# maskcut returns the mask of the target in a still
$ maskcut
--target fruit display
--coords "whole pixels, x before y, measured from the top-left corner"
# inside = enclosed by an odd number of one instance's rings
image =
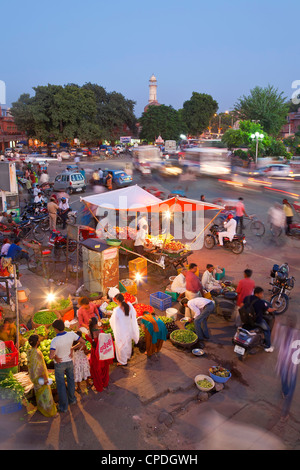
[[[180,329],[172,332],[170,336],[171,339],[179,343],[187,344],[191,344],[195,342],[198,338],[196,334],[193,331]]]
[[[112,311],[115,307],[116,309],[117,305],[116,303],[112,301],[113,302],[108,303],[108,305],[106,307],[106,311]]]
[[[19,361],[20,367],[23,367],[28,365],[27,355],[27,351],[31,348],[28,341],[26,341],[24,345],[19,348]]]
[[[39,325],[47,325],[52,324],[56,319],[57,321],[57,316],[54,311],[48,310],[43,310],[45,311],[40,311],[35,314],[33,318],[34,323],[38,324]]]
[[[220,366],[214,366],[210,368],[209,367],[209,372],[216,376],[225,378],[226,377],[230,377],[230,371]]]
[[[176,252],[182,251],[186,249],[185,245],[179,241],[171,240],[173,241],[166,242],[164,246],[165,251]]]
[[[127,293],[123,293],[123,295],[125,302],[129,302],[133,304],[135,301],[136,303],[136,298],[135,296],[131,294],[126,292]]]
[[[139,304],[135,304],[134,307],[135,308],[137,317],[138,317],[142,316],[145,312],[152,313],[154,312],[154,308],[153,307],[149,305],[143,304],[137,303]]]
[[[49,357],[51,341],[50,339],[45,339],[47,340],[44,340],[40,343],[39,348],[41,350],[44,357],[44,359],[46,363],[46,365],[48,365],[53,362],[52,361]]]
[[[197,384],[201,387],[207,389],[211,389],[212,387],[212,383],[208,380],[205,378],[205,379],[197,381]]]

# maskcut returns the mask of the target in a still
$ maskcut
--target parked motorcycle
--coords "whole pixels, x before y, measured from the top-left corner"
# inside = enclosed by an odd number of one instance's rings
[[[223,240],[223,246],[225,249],[229,249],[235,254],[240,254],[244,251],[244,246],[246,243],[245,236],[241,235],[235,234],[231,242],[227,236]],[[221,230],[218,225],[214,224],[210,228],[211,233],[206,235],[204,241],[205,248],[212,249],[214,246],[219,244],[219,239],[218,234]]]
[[[71,209],[68,213],[67,219],[67,223],[69,223],[73,225],[76,224],[77,218],[77,211],[72,211]],[[59,213],[58,215],[57,213],[57,217],[56,224],[58,226],[63,225],[63,220]]]
[[[289,296],[291,291],[294,287],[295,277],[289,277],[289,268],[288,263],[285,263],[281,266],[274,264],[270,274],[273,281],[270,283],[272,287],[271,292],[271,297],[270,302],[273,308],[275,308],[275,315],[283,314],[288,309],[289,303]]]
[[[69,253],[73,253],[76,251],[77,247],[77,243],[76,241],[71,239],[67,240],[67,236],[62,234],[61,232],[57,230],[53,230],[50,235],[48,245],[53,247],[54,255],[57,259],[61,257],[66,258],[67,254],[67,247]],[[68,243],[68,248],[67,245],[67,241]]]
[[[237,328],[237,330],[232,341],[234,345],[234,351],[237,355],[239,359],[243,361],[250,354],[254,354],[260,350],[258,349],[264,349],[265,338],[263,330],[259,327],[253,324],[250,320],[250,318],[244,317],[243,318],[241,314],[242,326]],[[273,327],[275,322],[275,318],[274,313],[268,313],[263,316],[269,326],[271,331]],[[267,302],[265,303],[271,308],[271,303]]]
[[[236,292],[232,291],[226,291],[226,289],[222,290],[219,294],[215,295],[212,294],[213,301],[215,302],[215,310],[217,315],[222,316],[225,320],[230,321],[231,319],[236,306],[236,302],[238,295]]]

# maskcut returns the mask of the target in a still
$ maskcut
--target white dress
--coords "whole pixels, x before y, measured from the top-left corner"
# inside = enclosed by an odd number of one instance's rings
[[[136,316],[136,311],[130,302],[127,302],[130,308],[129,312],[129,316],[125,316],[124,310],[120,307],[115,308],[110,319],[110,324],[114,334],[115,342],[115,348],[117,361],[122,365],[126,365],[132,354],[132,339],[136,345],[139,340],[139,329]]]
[[[87,379],[91,375],[90,372],[90,367],[88,359],[86,355],[83,350],[84,349],[79,349],[74,351],[73,357],[74,371],[74,379],[76,383],[80,383],[82,381]]]

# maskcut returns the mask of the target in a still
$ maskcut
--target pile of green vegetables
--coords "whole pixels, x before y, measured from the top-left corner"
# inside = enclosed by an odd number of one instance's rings
[[[43,325],[51,324],[57,319],[57,315],[53,311],[49,310],[44,310],[46,311],[40,311],[35,314],[33,318],[33,320],[36,324]]]
[[[179,329],[180,330],[173,331],[170,336],[170,338],[177,342],[187,344],[192,343],[198,339],[197,335],[192,331],[191,330]]]
[[[62,298],[50,304],[50,309],[55,310],[60,310],[65,309],[71,306],[72,306],[72,302],[71,302],[70,298],[65,299],[63,298]]]
[[[167,329],[168,334],[172,333],[175,330],[179,329],[175,322],[172,318],[165,316],[159,316],[158,318],[164,323]]]
[[[118,306],[117,305],[115,302],[111,302],[107,305],[106,310],[107,311],[111,311]]]
[[[25,390],[24,388],[18,381],[14,376],[12,372],[10,371],[8,375],[2,380],[0,382],[0,398],[6,400],[11,400],[17,403],[22,403],[22,401],[25,397]]]

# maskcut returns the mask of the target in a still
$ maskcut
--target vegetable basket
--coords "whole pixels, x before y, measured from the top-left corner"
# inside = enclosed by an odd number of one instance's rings
[[[36,314],[35,314],[32,319],[32,324],[33,328],[37,328],[40,326],[44,326],[47,328],[51,326],[53,322],[49,323],[36,323],[34,320]],[[37,313],[41,312],[43,313],[52,312],[53,312],[54,315],[52,316],[54,317],[55,314],[56,318],[57,319],[61,319],[61,316],[59,312],[55,310],[41,310]]]
[[[173,345],[186,349],[190,349],[194,347],[197,343],[198,342],[198,338],[196,334],[194,332],[186,330],[174,330],[170,335],[170,341],[171,341]],[[180,336],[185,337],[187,337],[185,341],[179,339]]]

